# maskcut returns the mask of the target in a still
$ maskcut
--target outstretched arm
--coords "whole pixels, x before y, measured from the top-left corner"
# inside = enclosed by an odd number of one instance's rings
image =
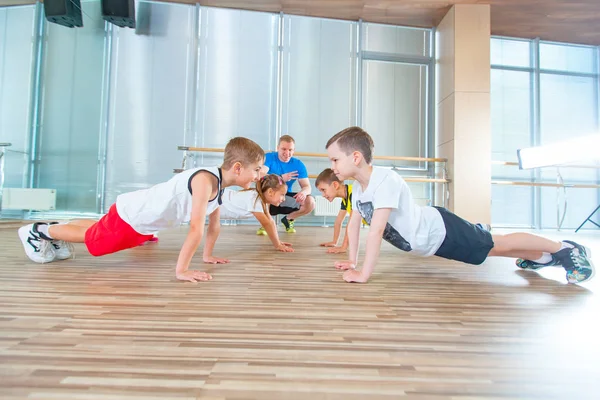
[[[346,215],[346,210],[340,210],[336,218],[334,225],[334,232],[333,239],[331,242],[321,243],[320,246],[327,247],[334,247],[337,245],[342,225]]]
[[[343,241],[341,246],[336,246],[327,250],[327,253],[343,253],[347,251],[349,244],[349,240],[348,231],[349,223],[346,226],[344,237]],[[339,225],[338,236],[341,229],[341,226],[343,223],[344,218],[342,217],[341,221],[339,221]],[[349,221],[350,221],[352,215],[352,211],[349,212],[350,217]],[[344,214],[346,214],[346,211],[344,210]],[[336,238],[336,242],[337,244],[337,240]],[[338,222],[337,219],[336,222]]]
[[[176,279],[194,282],[213,279],[210,275],[204,272],[188,270],[192,258],[201,242],[204,229],[207,205],[214,191],[216,191],[217,184],[214,177],[208,174],[200,173],[193,178],[191,183],[192,189],[192,207],[190,225],[189,231],[180,251],[176,267]]]
[[[212,254],[216,241],[220,233],[220,208],[218,208],[209,215],[209,223],[207,231],[206,241],[204,246],[203,257],[203,262],[213,264],[218,264],[229,263],[228,259],[213,257]]]
[[[349,269],[344,274],[344,280],[348,282],[356,282],[363,283],[367,282],[371,275],[378,260],[383,233],[392,210],[391,208],[383,208],[379,209],[376,209],[372,218],[368,235],[365,253],[365,257],[362,268],[360,271]],[[353,213],[357,215],[359,213]]]
[[[347,231],[347,236],[349,239],[349,259],[342,261],[338,261],[334,264],[336,268],[346,270],[355,268],[357,263],[358,255],[358,251],[360,235],[360,224],[361,218],[360,213],[352,213],[348,226]]]
[[[279,238],[274,220],[270,217],[261,212],[253,212],[253,214],[265,230],[268,236],[277,250],[284,252],[292,252],[294,251],[290,244],[288,243],[281,242]]]
[[[344,239],[341,246],[344,251],[348,248],[349,244],[349,240],[348,231],[349,224],[348,223],[345,230]],[[349,211],[349,222],[352,216],[352,211]],[[360,228],[360,223],[359,226]],[[342,221],[343,223],[343,220]]]

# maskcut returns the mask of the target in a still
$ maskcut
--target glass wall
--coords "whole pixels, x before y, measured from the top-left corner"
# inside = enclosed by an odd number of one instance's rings
[[[136,3],[136,29],[120,28],[102,20],[99,0],[82,0],[84,27],[71,29],[47,22],[42,13],[35,14],[35,7],[0,8],[0,38],[0,53],[8,62],[0,63],[0,84],[2,88],[2,113],[11,113],[11,119],[2,118],[2,141],[21,142],[21,165],[10,168],[10,186],[30,186],[28,170],[32,169],[32,187],[57,188],[57,212],[68,214],[105,212],[119,194],[167,180],[182,163],[183,152],[177,150],[177,145],[222,148],[232,136],[245,136],[257,141],[266,151],[275,150],[280,135],[289,134],[296,138],[296,151],[324,153],[327,138],[345,127],[359,124],[373,133],[378,155],[429,156],[431,87],[431,30],[169,3],[142,0]],[[193,153],[186,166],[218,165],[223,157],[218,153]],[[315,175],[330,164],[324,158],[303,157],[310,175]],[[405,169],[404,174],[427,175],[427,164],[402,165],[381,162]],[[12,112],[5,94],[16,92],[17,83],[22,89],[18,114]],[[428,185],[414,185],[417,197],[428,203],[431,195]],[[42,37],[32,38],[39,26]],[[35,153],[35,162],[28,162],[30,153]],[[35,68],[38,53],[41,68]]]
[[[430,157],[431,141],[434,136],[432,118],[433,84],[433,48],[432,43],[433,37],[430,30],[377,24],[363,24],[360,42],[361,52],[359,90],[359,122],[374,138],[376,154],[380,156],[409,156]],[[404,175],[423,177],[429,174],[433,175],[434,165],[422,162],[391,161],[377,160],[376,164],[397,168]],[[415,200],[422,205],[430,205],[433,197],[433,187],[427,184],[409,183]]]
[[[531,43],[527,41],[505,41],[491,40],[491,61],[494,66],[500,65],[515,69],[505,69],[493,68],[491,72],[491,110],[492,132],[492,160],[516,161],[516,149],[533,146],[533,109],[532,105],[533,97],[532,87],[533,83],[533,74],[531,54]],[[494,225],[505,225],[525,227],[531,227],[533,222],[533,205],[534,192],[533,187],[492,185],[492,221]],[[512,166],[492,165],[492,180],[503,179],[517,181],[531,181],[533,177],[532,171],[522,171]]]
[[[201,13],[200,32],[198,56],[199,63],[196,117],[197,125],[194,143],[199,146],[223,148],[229,139],[236,136],[245,136],[255,141],[265,149],[269,149],[273,145],[276,133],[275,122],[276,109],[277,65],[279,16],[274,14],[215,8],[203,8]],[[205,154],[201,162],[215,162],[213,157]]]
[[[38,142],[38,163],[35,169],[34,187],[57,189],[56,210],[61,211],[96,212],[98,155],[102,118],[102,91],[105,32],[105,24],[101,17],[100,1],[95,1],[81,2],[84,27],[75,29],[55,24],[45,24],[45,31],[41,75],[41,88]]]
[[[427,151],[427,66],[406,64],[386,61],[367,60],[363,62],[363,89],[362,93],[363,117],[363,127],[371,133],[378,149],[377,154],[382,156],[405,155],[409,154],[426,157]]]
[[[110,86],[108,135],[106,145],[106,165],[104,209],[111,205],[119,194],[142,188],[167,180],[173,175],[172,168],[178,167],[181,162],[180,155],[175,149],[193,139],[189,121],[191,111],[188,106],[195,83],[193,46],[195,42],[196,9],[189,6],[140,2],[136,10],[138,18],[136,29],[122,29],[109,25],[111,29]]]
[[[506,38],[493,38],[491,43],[492,153],[494,161],[517,161],[516,149],[553,143],[566,139],[598,132],[598,48],[591,47]],[[494,225],[523,226],[541,228],[554,228],[558,227],[557,212],[557,201],[561,220],[566,198],[568,208],[561,227],[576,228],[598,204],[600,191],[593,189],[567,189],[566,196],[562,189],[519,186],[493,185],[492,190],[492,217]],[[519,170],[516,166],[493,165],[493,180],[541,182],[553,183],[557,182],[557,168],[545,168],[534,170]],[[563,168],[558,170],[565,181],[572,184],[596,184],[599,180],[598,170],[590,168]]]
[[[362,55],[361,106],[361,125],[373,136],[378,155],[389,156],[416,156],[427,157],[431,124],[429,124],[430,78],[429,72],[432,68],[432,36],[430,30],[375,24],[365,24],[361,42]]]
[[[296,139],[296,151],[305,152],[324,153],[327,139],[340,130],[356,124],[355,96],[356,90],[356,56],[355,41],[357,26],[353,22],[297,16],[285,16],[284,20],[282,65],[281,134],[288,134]],[[309,173],[314,175],[319,173],[330,165],[326,158],[303,158]]]
[[[539,81],[540,99],[540,144],[543,145],[582,136],[599,133],[598,114],[598,48],[586,46],[567,46],[554,43],[539,43],[540,75]],[[563,226],[567,228],[577,228],[599,204],[599,191],[592,189],[568,189],[566,195],[568,211],[565,216]],[[557,190],[552,188],[542,188],[540,197],[541,228],[554,228],[557,223],[556,206]],[[583,168],[560,168],[560,173],[565,181],[576,184],[597,183],[599,179],[598,170]],[[545,168],[540,171],[540,180],[545,181],[556,180],[557,172],[556,168]],[[558,196],[565,196],[560,190]],[[594,225],[588,224],[588,229]],[[598,152],[600,159],[600,148]]]
[[[27,187],[29,182],[30,122],[30,117],[32,96],[33,72],[35,66],[36,46],[36,5],[29,6],[0,8],[0,142],[13,144],[6,149],[4,164],[5,175],[4,182],[5,187]]]

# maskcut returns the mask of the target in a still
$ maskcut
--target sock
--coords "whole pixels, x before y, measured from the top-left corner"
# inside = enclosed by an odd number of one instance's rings
[[[38,232],[49,239],[51,239],[52,241],[53,237],[49,234],[49,230],[48,232],[50,225],[48,224],[38,224],[36,227]]]
[[[549,253],[544,252],[541,258],[540,258],[536,260],[530,260],[532,261],[539,264],[545,264],[551,261],[552,259],[552,255]]]
[[[565,242],[561,242],[561,247],[559,251],[564,249],[567,248],[574,248],[574,246],[570,244]]]

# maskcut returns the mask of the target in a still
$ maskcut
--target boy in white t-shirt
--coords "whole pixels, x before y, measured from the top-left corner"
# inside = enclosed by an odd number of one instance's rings
[[[356,181],[353,192],[353,212],[349,224],[349,260],[336,262],[336,268],[346,270],[343,278],[348,282],[367,282],[372,273],[378,258],[382,238],[402,250],[421,256],[435,255],[472,264],[480,264],[489,256],[518,257],[517,264],[521,268],[535,270],[546,266],[563,265],[568,283],[579,283],[587,281],[593,277],[594,269],[589,249],[571,241],[556,242],[529,233],[516,233],[505,235],[492,235],[487,231],[462,219],[444,208],[436,207],[422,207],[416,204],[406,182],[393,170],[371,165],[374,144],[369,134],[359,127],[350,127],[339,132],[328,141],[326,146],[333,170],[341,181],[352,176]],[[363,267],[356,271],[361,215],[370,226]]]
[[[212,256],[212,251],[219,233],[220,225],[219,207],[223,188],[234,185],[249,188],[251,183],[257,180],[264,160],[264,152],[258,144],[247,138],[237,137],[230,140],[225,148],[222,167],[205,167],[186,170],[167,181],[148,188],[119,195],[107,214],[97,222],[89,220],[76,220],[67,224],[51,223],[35,223],[21,227],[18,233],[28,257],[34,262],[43,263],[70,258],[72,254],[70,243],[85,243],[90,255],[99,256],[138,246],[152,238],[158,231],[179,226],[185,222],[190,221],[189,231],[180,251],[176,266],[176,277],[180,280],[196,282],[213,279],[208,273],[188,269],[192,258],[202,239],[206,216],[210,217],[203,254],[203,262],[212,264],[229,263],[227,259]]]
[[[257,219],[277,250],[283,252],[293,252],[293,246],[289,243],[280,241],[275,222],[269,213],[269,205],[278,206],[285,201],[287,190],[287,185],[279,175],[273,174],[262,176],[256,183],[255,188],[247,190],[238,191],[230,189],[225,189],[222,197],[223,203],[220,207],[220,217],[223,219],[246,219],[254,217]]]

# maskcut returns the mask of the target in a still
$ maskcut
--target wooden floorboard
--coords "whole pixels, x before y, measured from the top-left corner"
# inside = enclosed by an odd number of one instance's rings
[[[201,265],[201,257],[194,258],[194,265],[213,274],[213,281],[196,284],[177,282],[174,277],[174,267],[186,228],[161,234],[159,242],[97,259],[87,254],[83,245],[77,245],[75,259],[42,265],[27,261],[13,226],[0,227],[2,246],[0,275],[0,398],[5,399],[305,399],[457,399],[596,399],[600,390],[600,297],[600,278],[583,286],[567,285],[559,268],[538,273],[519,271],[509,259],[494,259],[476,267],[434,258],[414,258],[385,244],[379,264],[368,285],[346,284],[332,265],[339,256],[327,254],[317,243],[330,240],[332,229],[300,227],[295,235],[280,234],[295,244],[296,253],[273,253],[267,237],[257,237],[252,226],[224,226],[214,254],[231,258],[231,265]],[[557,236],[583,241],[600,255],[600,234],[564,234]]]

